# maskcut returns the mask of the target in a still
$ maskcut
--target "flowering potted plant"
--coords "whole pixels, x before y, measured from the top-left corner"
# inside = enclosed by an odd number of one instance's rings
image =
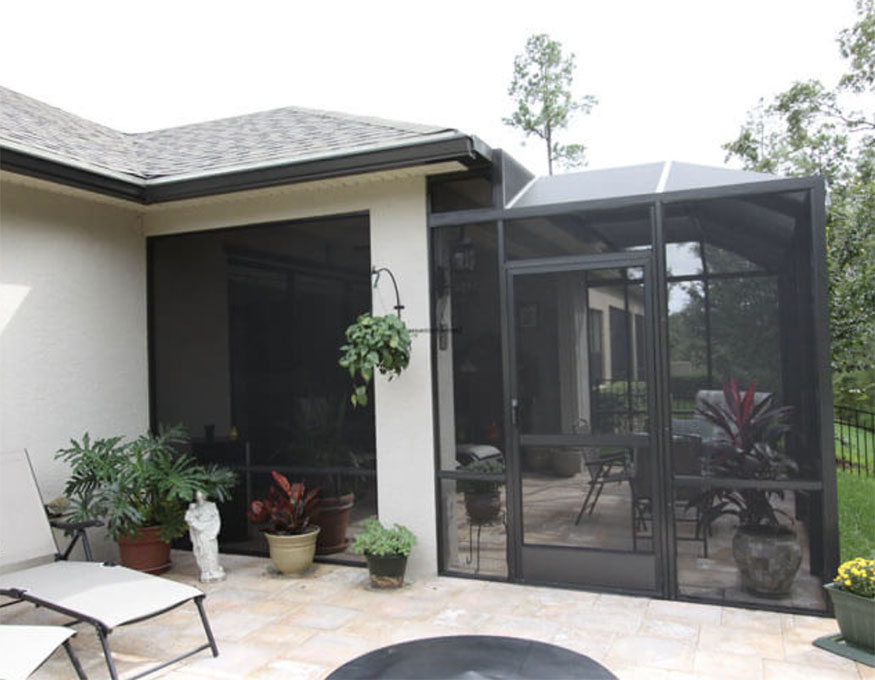
[[[274,485],[270,487],[266,498],[252,501],[247,516],[263,533],[267,540],[271,559],[278,571],[284,574],[301,574],[309,568],[314,558],[316,541],[320,528],[310,522],[319,502],[319,488],[307,491],[303,483],[290,483],[286,477],[277,471],[271,471]]]
[[[866,559],[860,557],[843,563],[838,569],[837,575],[832,582],[824,586],[830,596],[841,633],[845,641],[871,652],[875,652],[875,559]]]
[[[353,545],[354,552],[365,555],[368,564],[370,583],[374,588],[397,588],[403,585],[407,560],[416,542],[415,536],[406,526],[396,524],[390,529],[386,528],[376,519],[372,518],[363,521],[364,532],[356,536]]]
[[[702,520],[705,527],[720,516],[732,515],[738,518],[738,527],[732,542],[732,553],[738,565],[744,589],[756,595],[766,597],[783,597],[789,592],[801,562],[802,552],[795,530],[779,520],[779,515],[787,515],[773,504],[773,499],[782,499],[785,493],[779,489],[758,487],[755,483],[737,488],[716,486],[704,492],[701,497],[691,500],[689,504],[703,508]],[[774,406],[771,393],[758,400],[753,380],[745,393],[741,395],[735,378],[723,386],[723,400],[704,400],[696,407],[696,415],[714,425],[717,431],[710,466],[715,476],[735,479],[772,481],[788,479],[798,471],[797,463],[780,447],[781,438],[791,429],[787,421],[793,408]]]

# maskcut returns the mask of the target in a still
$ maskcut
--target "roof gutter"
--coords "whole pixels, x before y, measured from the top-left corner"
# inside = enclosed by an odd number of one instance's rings
[[[64,160],[21,151],[0,144],[0,169],[62,184],[142,204],[152,204],[275,186],[451,161],[456,161],[470,167],[491,162],[492,150],[476,137],[459,134],[451,137],[444,136],[414,144],[372,148],[361,152],[329,157],[316,157],[305,161],[249,167],[226,172],[190,176],[176,180],[164,177],[153,180],[132,177],[128,179],[72,164]]]

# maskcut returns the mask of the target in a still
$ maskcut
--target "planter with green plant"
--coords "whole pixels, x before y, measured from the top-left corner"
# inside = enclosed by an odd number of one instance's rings
[[[780,489],[759,487],[756,482],[764,481],[771,482],[791,479],[798,471],[797,463],[781,449],[781,440],[790,429],[787,421],[793,408],[774,406],[772,395],[767,395],[757,402],[754,382],[750,384],[745,394],[741,395],[734,377],[723,388],[723,401],[703,401],[696,407],[696,415],[716,426],[717,434],[709,464],[711,473],[716,477],[751,481],[736,488],[715,486],[689,502],[701,508],[704,531],[720,516],[729,515],[737,517],[738,526],[732,542],[732,552],[740,571],[743,588],[754,595],[772,598],[784,597],[788,594],[802,559],[802,551],[794,527],[779,522],[779,515],[792,519],[773,502],[784,499],[784,492]]]
[[[185,448],[189,440],[181,425],[169,428],[160,428],[157,434],[146,433],[132,441],[123,442],[123,437],[93,440],[86,432],[81,441],[71,440],[70,447],[58,451],[55,457],[69,464],[71,475],[65,486],[64,493],[70,501],[69,518],[75,522],[104,518],[109,537],[119,542],[121,564],[152,573],[161,573],[169,568],[170,541],[185,534],[187,527],[184,516],[187,505],[199,490],[206,496],[221,502],[227,500],[236,480],[234,471],[219,466],[199,464]]]
[[[500,489],[505,484],[505,479],[463,479],[458,481],[457,488],[463,492],[466,511],[471,522],[475,524],[483,524],[494,520],[500,514],[501,508]],[[460,468],[460,471],[494,475],[505,475],[505,465],[501,460],[495,459],[476,460]]]
[[[368,402],[368,387],[376,370],[391,380],[402,373],[409,365],[411,345],[410,334],[405,324],[399,317],[392,315],[372,317],[368,312],[359,316],[356,322],[350,325],[345,332],[347,343],[339,347],[342,354],[338,364],[348,370],[353,381],[353,392],[350,399],[354,406],[366,406]]]
[[[417,539],[406,526],[396,524],[390,529],[385,528],[377,519],[370,518],[362,523],[364,532],[356,536],[353,545],[354,552],[365,555],[368,564],[370,583],[374,588],[400,588],[403,584],[407,560]]]
[[[303,483],[290,483],[286,477],[277,471],[271,473],[274,484],[269,488],[268,495],[263,499],[251,501],[247,516],[264,535],[268,543],[270,557],[277,570],[284,574],[301,574],[310,567],[314,559],[317,537],[320,530],[318,526],[310,523],[319,504],[319,488],[308,491]]]
[[[833,582],[824,586],[829,594],[842,637],[845,641],[870,653],[875,652],[875,559],[867,559],[860,557],[843,563],[839,568]]]

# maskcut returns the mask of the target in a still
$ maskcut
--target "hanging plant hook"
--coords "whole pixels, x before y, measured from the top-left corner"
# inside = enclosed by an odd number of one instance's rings
[[[390,276],[394,289],[396,297],[396,304],[394,308],[399,319],[401,318],[401,312],[404,308],[400,301],[399,291],[396,280],[391,270],[385,267],[378,268],[372,267],[371,275],[374,277],[373,286],[376,289],[381,272],[386,272]]]

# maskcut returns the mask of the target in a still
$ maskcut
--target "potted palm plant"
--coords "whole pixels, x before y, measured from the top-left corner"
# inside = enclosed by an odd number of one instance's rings
[[[125,444],[122,437],[92,439],[87,432],[80,441],[72,440],[68,448],[59,450],[55,456],[70,465],[71,475],[63,491],[70,501],[68,516],[73,522],[104,518],[108,535],[118,542],[121,564],[157,575],[170,567],[170,541],[185,534],[187,527],[184,517],[186,508],[198,491],[221,502],[227,500],[236,480],[234,471],[219,466],[199,464],[185,448],[189,441],[184,428],[177,426],[169,428],[160,427],[157,434],[147,433]]]
[[[320,530],[318,526],[310,523],[319,503],[319,488],[308,491],[303,483],[290,483],[286,477],[277,471],[272,471],[273,484],[269,490],[266,498],[252,501],[247,516],[265,536],[268,543],[270,557],[277,570],[284,574],[301,574],[309,568],[314,559],[317,537]]]
[[[370,583],[374,588],[397,588],[402,586],[408,558],[417,539],[408,528],[402,525],[396,524],[390,529],[383,526],[377,519],[371,518],[363,522],[363,532],[355,537],[353,549],[356,553],[365,555],[368,564]]]
[[[705,492],[707,499],[697,498],[689,502],[702,508],[704,528],[719,517],[727,514],[738,518],[738,526],[732,542],[732,552],[740,571],[743,588],[756,596],[778,598],[788,594],[801,562],[802,552],[797,535],[793,527],[781,522],[779,516],[790,517],[772,503],[785,497],[781,489],[759,487],[754,483],[735,488],[718,486]],[[793,408],[775,406],[771,394],[757,401],[754,382],[750,384],[745,394],[740,394],[736,381],[733,377],[723,388],[723,400],[704,400],[696,407],[696,414],[715,426],[717,435],[709,467],[715,476],[741,480],[772,481],[789,479],[798,472],[798,465],[781,447],[781,440],[790,429],[787,421]]]

